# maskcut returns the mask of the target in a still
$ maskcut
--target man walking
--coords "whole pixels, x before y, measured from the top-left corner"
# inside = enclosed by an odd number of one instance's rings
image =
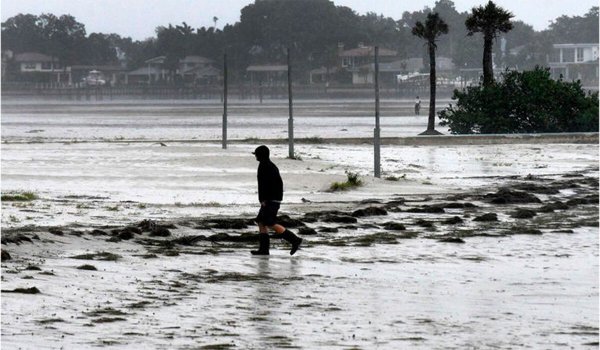
[[[268,228],[272,229],[285,240],[292,245],[290,255],[293,255],[298,249],[303,240],[281,225],[276,224],[276,218],[283,196],[283,183],[278,168],[269,158],[270,154],[269,147],[262,145],[255,149],[253,153],[259,163],[257,174],[258,182],[258,189],[259,201],[261,205],[256,221],[259,228],[259,250],[250,252],[254,255],[269,255],[269,247],[270,243],[269,239]]]
[[[414,110],[416,115],[420,115],[420,111],[421,101],[419,97],[420,96],[416,96]]]

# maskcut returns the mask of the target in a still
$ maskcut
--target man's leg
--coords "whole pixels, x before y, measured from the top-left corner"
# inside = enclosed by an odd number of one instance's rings
[[[275,232],[292,245],[292,248],[290,252],[290,255],[294,255],[297,250],[302,242],[302,238],[301,238],[297,236],[292,232],[288,230],[284,227],[282,225],[276,224],[272,226],[271,226]]]
[[[259,233],[259,249],[255,251],[251,251],[252,256],[253,255],[269,255],[269,249],[270,241],[268,233],[268,228],[260,223],[258,223]]]

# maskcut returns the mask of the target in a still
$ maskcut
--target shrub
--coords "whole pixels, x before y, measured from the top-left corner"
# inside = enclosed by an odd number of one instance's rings
[[[332,191],[342,191],[347,190],[353,188],[362,186],[363,182],[360,178],[358,173],[347,171],[346,173],[347,177],[347,181],[343,182],[335,182],[331,184],[330,189]]]
[[[458,102],[440,112],[441,126],[448,126],[453,134],[494,133],[532,133],[555,132],[598,132],[598,93],[586,93],[582,88],[580,82],[569,82],[551,79],[549,70],[537,67],[533,70],[521,72],[512,71],[503,73],[503,79],[489,87],[478,86],[470,87],[463,91],[455,90],[452,98]]]
[[[26,191],[28,192],[23,192],[4,194],[1,195],[1,200],[4,201],[31,201],[39,198],[38,197],[34,192],[30,192]]]

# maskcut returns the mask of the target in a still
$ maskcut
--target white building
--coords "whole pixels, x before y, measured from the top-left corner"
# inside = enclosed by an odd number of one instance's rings
[[[561,78],[566,81],[580,80],[584,86],[592,86],[598,84],[599,70],[598,66],[599,48],[599,43],[580,43],[576,44],[554,44],[552,53],[548,58],[548,65],[551,71],[552,77],[556,79]]]

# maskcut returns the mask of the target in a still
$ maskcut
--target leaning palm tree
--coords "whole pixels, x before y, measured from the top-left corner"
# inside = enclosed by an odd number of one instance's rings
[[[443,34],[448,33],[448,25],[439,17],[438,13],[429,13],[424,24],[422,22],[418,21],[412,29],[412,34],[427,41],[430,64],[430,92],[429,115],[427,130],[421,134],[424,135],[437,135],[442,134],[435,130],[435,111],[436,89],[436,66],[435,51],[437,47],[436,42],[437,38]]]
[[[497,6],[490,0],[485,7],[481,6],[472,8],[472,12],[467,18],[465,22],[469,37],[478,32],[482,32],[484,39],[483,66],[483,86],[490,86],[494,81],[493,72],[492,51],[493,41],[499,32],[507,32],[511,30],[513,26],[510,20],[515,15]]]

